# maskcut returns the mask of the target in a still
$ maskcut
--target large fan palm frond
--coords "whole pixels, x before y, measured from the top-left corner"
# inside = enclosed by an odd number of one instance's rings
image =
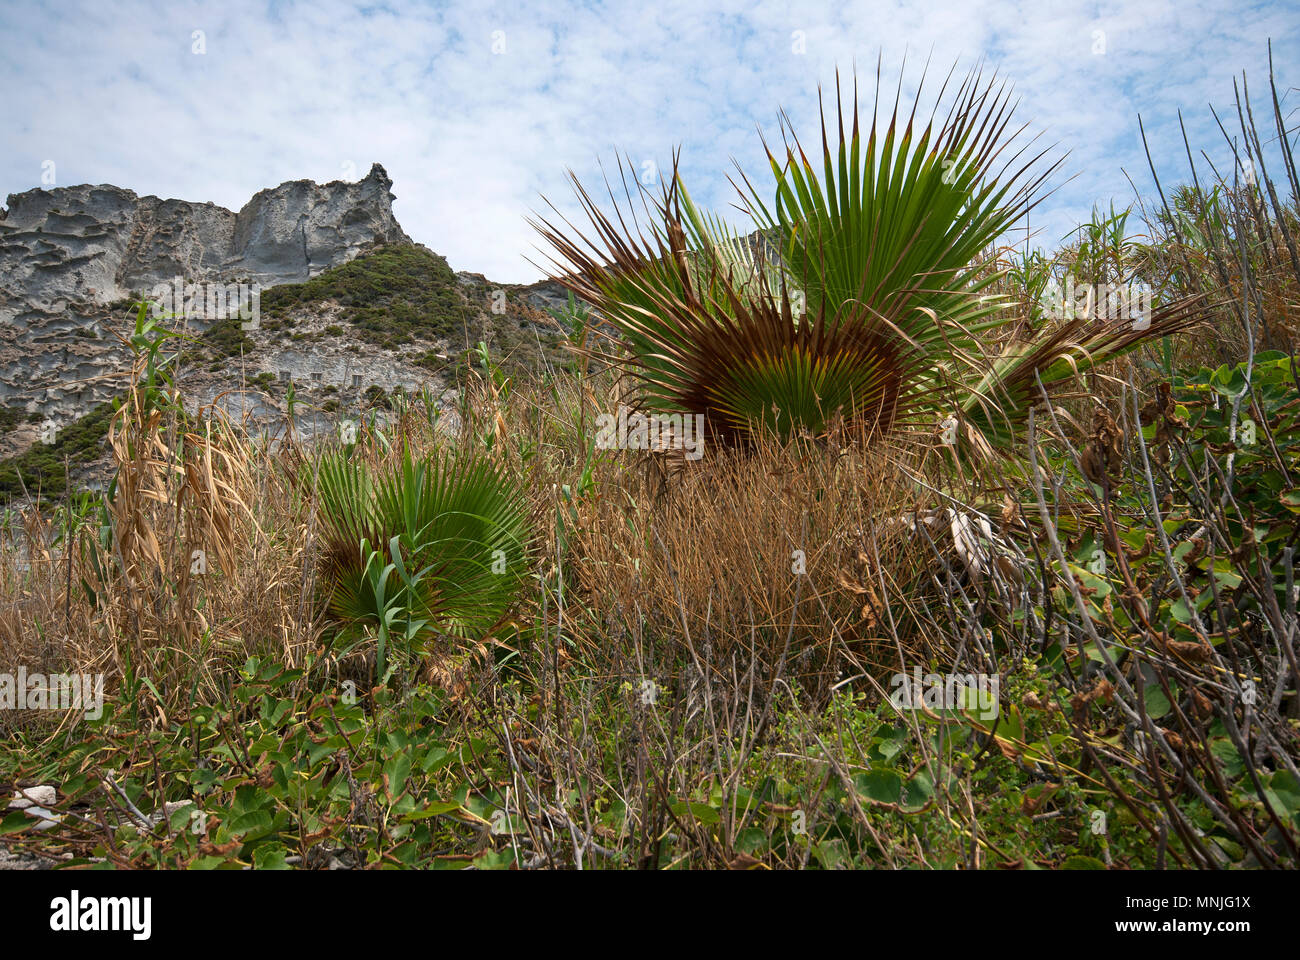
[[[806,292],[811,309],[822,301],[834,310],[849,302],[863,303],[878,322],[889,321],[914,342],[944,352],[973,345],[981,321],[995,316],[1004,305],[996,298],[979,296],[996,278],[985,266],[986,250],[1034,204],[1036,191],[1061,161],[1033,174],[1045,150],[1021,162],[1026,146],[995,172],[997,159],[1023,127],[1007,135],[1013,109],[1006,85],[972,71],[960,85],[948,115],[936,131],[937,106],[951,82],[951,72],[937,96],[935,110],[918,136],[915,104],[904,123],[900,123],[901,80],[883,137],[878,124],[880,69],[867,142],[862,143],[856,79],[847,134],[838,76],[836,83],[837,144],[829,141],[824,107],[821,125],[821,179],[784,113],[782,117],[783,155],[766,149],[777,191],[773,211],[742,172],[746,205],[761,228],[780,237],[782,257],[792,283]],[[925,82],[924,75],[916,95],[919,101]]]

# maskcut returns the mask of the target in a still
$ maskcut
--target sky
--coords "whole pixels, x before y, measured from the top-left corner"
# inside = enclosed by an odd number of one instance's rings
[[[733,161],[752,178],[767,171],[759,130],[778,144],[781,109],[806,145],[819,138],[817,91],[856,71],[868,114],[878,58],[890,97],[902,74],[905,103],[930,62],[929,92],[955,64],[959,75],[981,63],[1012,84],[1025,134],[1065,160],[1030,219],[1036,245],[1050,249],[1098,204],[1125,206],[1153,187],[1137,125],[1141,113],[1163,186],[1187,179],[1187,159],[1178,125],[1181,109],[1192,145],[1221,163],[1230,155],[1208,105],[1234,121],[1233,83],[1245,71],[1260,121],[1267,106],[1268,39],[1290,127],[1300,119],[1300,7],[1289,3],[1194,0],[975,2],[968,0],[787,2],[712,0],[636,2],[280,2],[0,2],[0,196],[41,186],[108,183],[167,198],[208,201],[237,210],[258,190],[293,179],[356,180],[380,161],[394,181],[394,213],[408,235],[446,257],[453,269],[479,272],[499,282],[530,282],[543,276],[539,239],[524,218],[550,200],[564,212],[574,211],[566,169],[594,188],[619,155],[628,157],[641,181],[652,181],[680,147],[683,177],[693,197],[743,229],[751,226],[737,210]]]

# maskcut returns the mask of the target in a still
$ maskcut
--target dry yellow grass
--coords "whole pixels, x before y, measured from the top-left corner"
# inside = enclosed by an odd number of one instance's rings
[[[932,571],[954,561],[945,523],[940,526],[941,555],[905,519],[921,508],[898,453],[860,438],[826,438],[785,447],[765,442],[742,454],[706,446],[704,459],[692,463],[676,452],[650,454],[594,448],[595,418],[624,402],[619,384],[608,375],[560,374],[527,386],[471,376],[459,416],[438,421],[417,403],[403,408],[379,431],[362,426],[356,451],[372,465],[445,443],[480,449],[523,478],[531,499],[539,580],[521,596],[514,622],[523,634],[563,637],[558,653],[601,675],[625,674],[629,663],[652,659],[662,673],[688,665],[726,683],[749,682],[768,690],[778,679],[820,699],[842,675],[877,674],[945,652],[939,613],[948,602]],[[219,416],[181,422],[179,396],[148,403],[140,387],[129,393],[109,432],[117,486],[101,520],[92,509],[69,538],[56,540],[59,507],[34,508],[4,546],[7,555],[31,551],[31,571],[0,564],[0,667],[104,673],[109,695],[129,675],[150,679],[140,692],[142,713],[162,719],[224,695],[234,667],[255,653],[298,666],[308,651],[324,655],[324,670],[361,681],[369,677],[367,650],[333,660],[316,577],[314,451],[296,440],[257,442]],[[471,650],[449,646],[425,665],[423,676],[451,690],[464,689],[464,670],[499,637]],[[945,463],[932,455],[911,461],[910,468],[933,474]]]
[[[222,668],[255,652],[270,652],[292,663],[314,639],[315,624],[307,550],[310,503],[294,491],[286,468],[295,454],[249,443],[240,430],[216,416],[199,422],[194,433],[143,398],[143,387],[128,393],[108,435],[116,478],[115,495],[68,523],[66,506],[32,507],[21,529],[10,532],[0,590],[0,668],[105,674],[109,694],[129,674],[150,679],[141,692],[143,712],[164,716],[181,708],[193,696],[201,701],[218,694],[225,682]],[[12,561],[25,553],[28,570]]]

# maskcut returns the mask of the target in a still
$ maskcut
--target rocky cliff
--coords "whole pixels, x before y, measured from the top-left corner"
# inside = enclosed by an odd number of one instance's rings
[[[123,346],[111,334],[126,312],[126,301],[180,278],[189,283],[243,282],[264,287],[307,279],[379,245],[410,242],[392,214],[391,180],[382,166],[375,164],[365,178],[355,183],[294,181],[259,192],[238,213],[212,204],[139,196],[129,189],[108,185],[36,189],[10,196],[0,216],[0,404],[60,420],[79,415],[116,392],[127,360]]]
[[[374,406],[395,391],[431,391],[446,406],[467,354],[482,340],[511,369],[567,363],[559,327],[547,311],[566,302],[558,284],[494,284],[479,274],[453,272],[442,257],[410,240],[392,215],[392,181],[378,163],[356,183],[295,181],[259,192],[237,213],[210,203],[164,200],[106,184],[14,193],[0,214],[0,503],[13,488],[34,488],[41,472],[15,465],[17,456],[49,466],[63,461],[70,436],[84,436],[74,459],[95,456],[90,420],[101,435],[108,418],[104,403],[124,390],[133,360],[126,339],[133,329],[135,301],[152,300],[163,322],[187,333],[175,371],[189,406],[214,405],[260,431],[284,429],[288,384],[295,385],[297,434],[305,437]],[[254,289],[258,312],[252,320],[237,314],[235,305]]]
[[[237,213],[212,204],[137,196],[133,191],[109,185],[38,189],[10,195],[0,226],[0,289],[12,302],[45,305],[68,300],[108,304],[181,276],[191,280],[244,280],[265,286],[305,280],[322,270],[347,261],[379,243],[410,242],[392,214],[392,182],[383,167],[375,163],[366,178],[354,183],[293,181],[259,192]]]

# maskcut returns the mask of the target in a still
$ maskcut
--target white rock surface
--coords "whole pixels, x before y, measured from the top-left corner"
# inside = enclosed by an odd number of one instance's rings
[[[8,803],[8,809],[20,810],[37,821],[30,829],[40,831],[50,829],[58,825],[63,816],[46,808],[58,802],[57,789],[49,784],[17,789]]]
[[[37,831],[47,830],[57,826],[62,819],[62,815],[58,814],[39,806],[30,806],[22,812],[38,821],[30,828]]]
[[[39,806],[53,806],[57,801],[57,789],[49,784],[17,789],[8,804],[9,809],[27,809]]]

